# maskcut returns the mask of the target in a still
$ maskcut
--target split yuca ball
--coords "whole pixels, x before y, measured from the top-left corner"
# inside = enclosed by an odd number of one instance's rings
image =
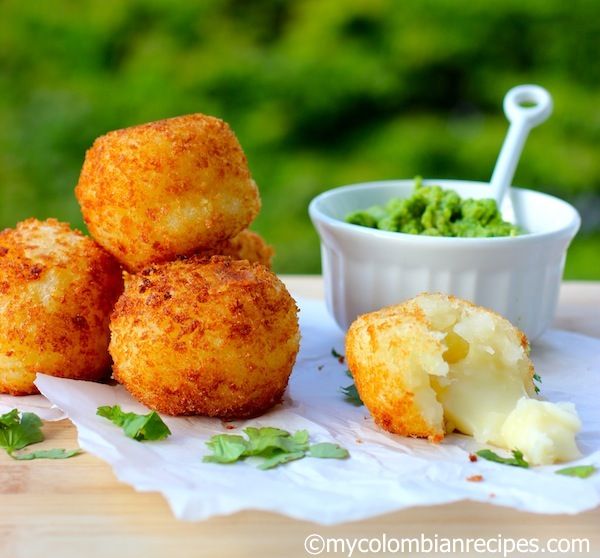
[[[299,347],[299,330],[296,304],[281,281],[262,265],[220,257],[192,258],[151,266],[137,275],[125,275],[125,292],[117,303],[112,317],[110,352],[114,361],[113,376],[144,404],[152,409],[172,415],[202,415],[229,418],[243,418],[260,415],[282,399]]]
[[[571,403],[550,403],[535,399],[534,372],[525,335],[504,318],[494,312],[457,298],[441,294],[422,294],[399,305],[361,316],[350,327],[346,341],[346,358],[360,396],[377,423],[390,432],[439,441],[448,433],[455,431],[474,436],[480,443],[490,443],[509,450],[519,449],[532,464],[544,464],[575,458],[578,454],[574,436],[582,426]]]
[[[273,247],[266,243],[264,239],[258,234],[246,229],[241,232],[237,235],[220,243],[209,250],[201,252],[197,255],[208,257],[215,255],[227,256],[237,260],[246,260],[252,263],[259,263],[270,269],[274,252]]]
[[[73,379],[101,380],[110,376],[109,335],[109,318],[114,304],[122,291],[122,275],[120,267],[114,258],[88,237],[53,219],[42,221],[28,219],[13,228],[0,232],[0,392],[21,395],[38,393],[33,383],[37,372]]]
[[[246,158],[236,137],[228,125],[219,119],[199,114],[192,114],[110,132],[98,138],[87,152],[79,180],[75,190],[85,221],[92,236],[129,270],[136,271],[152,263],[166,261],[207,249],[236,235],[248,226],[258,213],[260,206],[258,190],[250,174]]]
[[[361,398],[379,425],[392,432],[439,441],[445,433],[456,428],[467,434],[477,431],[479,414],[487,412],[477,407],[489,399],[488,391],[501,387],[488,410],[499,412],[514,404],[519,397],[534,394],[532,365],[528,356],[526,337],[505,319],[490,311],[454,297],[438,294],[423,294],[401,304],[360,316],[350,327],[346,341],[347,360]],[[464,384],[476,395],[476,402],[463,394]],[[510,395],[508,401],[502,399],[502,394]]]

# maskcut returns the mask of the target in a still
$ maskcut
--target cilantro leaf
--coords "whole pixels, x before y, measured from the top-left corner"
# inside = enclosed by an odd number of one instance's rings
[[[8,454],[14,459],[19,460],[48,459],[66,459],[82,453],[80,449],[71,450],[59,449],[51,449],[49,450],[41,450],[23,454],[12,453]]]
[[[99,406],[96,414],[109,420],[123,429],[124,433],[129,437],[138,441],[158,441],[166,438],[171,434],[170,430],[157,413],[153,411],[145,415],[138,414],[131,412],[123,412],[118,404],[114,406]]]
[[[317,444],[310,446],[308,430],[298,430],[293,434],[282,429],[271,427],[249,427],[244,429],[247,439],[239,435],[221,434],[215,435],[205,444],[213,453],[204,457],[202,461],[223,464],[243,460],[248,457],[262,458],[263,460],[257,467],[262,470],[266,470],[308,456],[322,458],[344,458],[349,456],[348,451],[336,444],[326,443]]]
[[[226,463],[232,463],[238,460],[247,451],[249,444],[241,435],[231,435],[223,434],[214,436],[205,444],[213,451],[213,455],[208,455],[203,458],[203,462],[209,462],[225,464]]]
[[[283,443],[283,439],[290,436],[289,432],[281,429],[270,427],[257,428],[253,427],[244,428],[244,433],[247,435],[249,442],[246,455],[259,455],[268,450],[281,449],[285,449]]]
[[[522,452],[517,449],[512,450],[513,457],[509,458],[505,458],[500,456],[491,450],[487,449],[483,449],[476,452],[476,455],[490,461],[517,467],[528,468],[529,464],[524,458]]]
[[[277,450],[281,450],[290,453],[308,450],[308,431],[298,431],[292,436],[289,432],[275,428],[266,427],[258,429],[250,427],[243,430],[249,438],[250,443],[246,455],[263,455],[273,453]]]
[[[288,453],[281,451],[274,454],[263,462],[257,467],[262,470],[266,470],[271,469],[277,466],[296,460],[301,459],[305,457],[305,451],[300,451]]]
[[[34,452],[22,454],[15,453],[15,451],[22,449],[30,445],[43,441],[44,437],[41,429],[42,423],[41,419],[34,413],[26,413],[19,414],[18,408],[0,416],[0,445],[7,453],[11,457],[16,460],[31,460],[40,458],[51,459],[65,459],[78,454],[81,450],[67,450],[61,449],[41,450]]]
[[[8,428],[15,425],[20,423],[19,411],[16,408],[11,411],[0,416],[0,430],[4,427]]]
[[[557,474],[574,477],[582,478],[586,478],[590,476],[596,472],[597,468],[593,465],[581,465],[579,466],[574,466],[565,468],[555,471],[556,475]]]
[[[349,451],[336,444],[325,442],[316,444],[310,446],[309,453],[310,457],[323,458],[344,459],[349,457]]]
[[[309,434],[307,430],[300,430],[295,432],[292,436],[293,440],[298,444],[304,446],[308,446]]]
[[[0,446],[9,453],[35,443],[41,442],[44,438],[43,434],[41,430],[42,422],[38,416],[33,413],[23,413],[19,416],[19,410],[15,409],[10,412],[0,416]]]
[[[344,394],[345,400],[355,406],[359,407],[364,405],[357,390],[356,385],[353,383],[345,387],[340,387],[340,391]]]

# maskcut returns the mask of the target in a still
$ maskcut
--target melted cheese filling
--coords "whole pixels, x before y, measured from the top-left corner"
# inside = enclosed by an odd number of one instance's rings
[[[429,375],[431,387],[443,409],[446,432],[458,431],[472,436],[479,442],[493,444],[508,450],[519,449],[532,465],[547,464],[575,459],[579,454],[574,437],[582,426],[572,403],[551,403],[534,399],[534,389],[526,353],[512,329],[501,323],[492,315],[474,309],[467,311],[447,305],[420,304],[434,329],[442,334],[443,359],[447,365],[447,372],[440,375],[438,369]]]

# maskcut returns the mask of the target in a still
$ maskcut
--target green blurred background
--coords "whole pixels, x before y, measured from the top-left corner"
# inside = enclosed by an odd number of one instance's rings
[[[600,279],[600,4],[595,0],[423,0],[419,1],[353,0],[238,0],[42,1],[4,0],[0,4],[0,227],[7,227],[28,216],[55,217],[84,227],[73,192],[85,152],[96,136],[112,129],[191,112],[212,114],[229,121],[241,141],[262,194],[263,210],[253,227],[277,247],[276,271],[288,273],[319,273],[318,241],[306,213],[309,200],[324,189],[355,182],[415,176],[488,180],[507,127],[500,105],[505,91],[518,83],[539,83],[551,91],[556,107],[551,120],[532,132],[515,178],[515,184],[551,192],[574,203],[582,213],[583,227],[568,255],[567,278]]]

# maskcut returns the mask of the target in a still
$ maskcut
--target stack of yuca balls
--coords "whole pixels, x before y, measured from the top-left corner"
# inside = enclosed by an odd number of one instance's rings
[[[0,392],[22,395],[38,392],[33,382],[38,372],[69,378],[101,381],[113,374],[133,395],[153,409],[172,414],[199,414],[231,418],[255,416],[267,410],[283,397],[300,343],[296,304],[281,281],[270,270],[273,249],[248,228],[260,209],[260,198],[242,149],[228,125],[217,118],[194,114],[111,132],[97,139],[87,154],[75,192],[92,239],[52,219],[42,222],[30,219],[0,233]]]
[[[76,192],[86,222],[93,237],[125,267],[125,289],[112,315],[110,352],[112,356],[114,377],[149,408],[173,415],[197,414],[230,418],[257,416],[282,399],[300,345],[296,304],[281,281],[269,269],[273,250],[255,233],[246,230],[261,208],[258,190],[250,174],[243,150],[228,125],[217,118],[194,114],[111,132],[97,139],[87,154]]]

